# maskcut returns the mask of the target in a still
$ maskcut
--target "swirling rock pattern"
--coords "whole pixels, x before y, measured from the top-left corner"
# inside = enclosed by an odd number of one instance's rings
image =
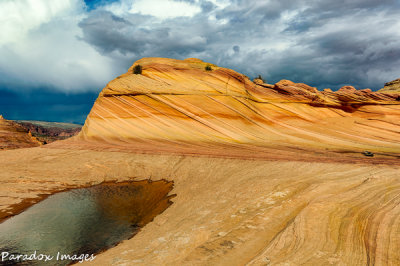
[[[269,147],[298,147],[316,150],[339,149],[350,152],[360,152],[364,150],[381,153],[399,154],[400,150],[399,136],[400,132],[400,103],[397,99],[397,94],[357,90],[349,85],[336,92],[328,90],[320,91],[305,84],[283,80],[274,85],[265,84],[258,80],[255,84],[245,76],[232,70],[212,65],[211,72],[204,69],[209,64],[197,59],[178,60],[161,58],[145,58],[138,61],[124,74],[109,83],[101,92],[93,107],[79,136],[81,140],[98,140],[103,143],[118,144],[151,150],[174,150],[178,146],[188,152],[200,153],[221,146],[246,148],[246,144],[261,151]],[[143,71],[141,75],[133,74],[133,68],[137,65],[142,65]],[[227,153],[232,155],[233,151],[227,148]]]
[[[172,206],[144,227],[136,236],[97,256],[91,265],[400,265],[400,141],[400,105],[397,93],[373,92],[347,86],[334,93],[328,89],[321,91],[307,85],[283,80],[274,85],[263,83],[260,79],[253,83],[247,77],[232,70],[211,65],[211,70],[204,69],[208,64],[197,59],[177,60],[157,58],[145,58],[135,63],[127,73],[110,82],[99,95],[79,136],[37,148],[0,152],[2,167],[0,174],[0,219],[4,219],[22,210],[43,195],[68,188],[110,181],[173,179],[175,196]],[[142,65],[142,74],[133,74],[133,66]]]
[[[39,195],[49,194],[63,189],[114,180],[118,181],[151,179],[156,180],[163,178],[174,181],[173,193],[177,195],[168,209],[143,228],[136,236],[97,256],[91,265],[399,265],[400,259],[400,203],[399,166],[338,163],[251,160],[184,156],[137,154],[128,152],[63,149],[50,149],[51,143],[43,148],[22,149],[0,152],[2,167],[0,174],[0,219],[15,212],[15,206],[9,206],[12,202],[17,204],[21,199],[33,199]]]

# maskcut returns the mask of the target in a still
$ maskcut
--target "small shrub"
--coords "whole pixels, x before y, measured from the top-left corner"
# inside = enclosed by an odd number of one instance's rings
[[[140,65],[136,65],[133,69],[133,73],[136,74],[142,74],[142,66]]]
[[[257,79],[259,79],[263,81],[264,84],[265,82],[265,81],[261,75],[258,75]]]
[[[206,65],[205,68],[206,71],[211,71],[212,69],[211,65]]]
[[[373,157],[374,155],[375,154],[369,151],[363,151],[362,153],[364,156]]]

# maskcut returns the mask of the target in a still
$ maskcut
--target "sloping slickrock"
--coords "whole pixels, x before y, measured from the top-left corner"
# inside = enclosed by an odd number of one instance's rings
[[[320,91],[305,84],[283,80],[273,85],[258,82],[254,83],[245,76],[232,70],[212,65],[211,72],[204,69],[209,64],[197,59],[178,60],[162,58],[145,58],[138,61],[124,74],[111,81],[101,92],[92,109],[78,138],[82,140],[139,147],[154,151],[171,144],[171,151],[179,147],[201,153],[202,149],[215,147],[217,145],[239,146],[250,145],[259,147],[284,146],[306,146],[315,149],[342,149],[355,151],[368,150],[384,152],[399,152],[400,112],[400,103],[397,99],[397,95],[356,89],[348,85],[335,92],[328,90]],[[142,74],[133,74],[133,68],[137,65],[141,65],[143,69]]]
[[[252,160],[183,156],[138,154],[125,152],[61,149],[49,149],[46,144],[44,148],[22,149],[0,152],[1,169],[0,174],[0,219],[16,212],[16,206],[9,206],[24,199],[25,207],[37,201],[38,197],[68,188],[98,184],[104,181],[151,180],[165,179],[174,181],[174,203],[164,212],[147,225],[134,237],[98,255],[90,265],[261,265],[370,265],[398,265],[400,260],[400,197],[399,166],[334,163]]]

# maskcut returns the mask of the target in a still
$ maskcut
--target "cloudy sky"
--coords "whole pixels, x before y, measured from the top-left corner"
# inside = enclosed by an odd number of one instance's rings
[[[0,0],[0,113],[9,119],[27,119],[74,122],[82,123],[98,94],[108,81],[125,72],[131,64],[139,58],[153,56],[183,59],[189,57],[196,57],[223,67],[228,67],[252,77],[260,74],[271,84],[284,78],[322,88],[337,89],[346,84],[361,88],[379,89],[386,82],[400,77],[400,0],[108,0]]]

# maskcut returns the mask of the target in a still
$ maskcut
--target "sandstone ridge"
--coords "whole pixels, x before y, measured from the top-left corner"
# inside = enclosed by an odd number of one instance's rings
[[[174,95],[206,95],[217,96],[224,95],[234,97],[242,97],[255,101],[264,103],[273,102],[301,102],[309,104],[336,107],[340,108],[344,106],[352,105],[381,104],[398,104],[394,95],[381,92],[373,92],[369,89],[361,90],[357,90],[351,86],[344,86],[336,92],[328,91],[319,91],[315,88],[302,83],[297,83],[287,80],[282,80],[274,85],[263,83],[261,79],[256,79],[254,83],[247,77],[230,69],[218,67],[194,58],[179,60],[163,58],[144,58],[134,63],[129,69],[127,73],[110,82],[103,90],[100,95],[106,97],[128,95],[144,95],[151,94],[160,95],[165,94]],[[140,75],[133,75],[133,68],[137,65],[143,66],[143,73]],[[213,66],[211,71],[205,71],[207,65]]]
[[[120,143],[127,147],[131,144],[144,149],[162,149],[163,145],[186,147],[200,153],[202,148],[225,144],[234,145],[250,144],[258,147],[283,146],[304,146],[324,149],[329,148],[350,150],[361,150],[366,149],[398,153],[400,149],[398,138],[400,127],[398,120],[400,113],[400,102],[397,94],[357,90],[349,85],[334,93],[328,89],[320,91],[305,84],[283,80],[273,85],[260,82],[254,83],[244,75],[229,69],[216,66],[197,59],[178,60],[163,58],[143,58],[132,65],[128,72],[111,81],[101,92],[92,109],[77,139],[115,144]],[[133,68],[138,65],[142,66],[142,74],[133,74]],[[208,71],[204,68],[208,65],[212,68]]]
[[[397,79],[390,82],[385,83],[384,89],[383,87],[379,92],[386,93],[395,93],[400,95],[400,79]]]

